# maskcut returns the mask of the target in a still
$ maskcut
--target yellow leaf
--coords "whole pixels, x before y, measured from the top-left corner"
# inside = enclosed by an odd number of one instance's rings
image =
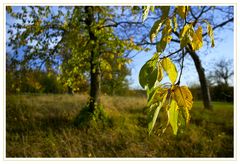
[[[187,6],[177,6],[176,9],[178,15],[183,19],[185,19],[188,13],[189,9],[189,7]]]
[[[208,22],[207,28],[207,32],[211,40],[211,47],[214,47],[215,45],[214,41],[214,37],[213,30],[210,24]]]
[[[157,76],[158,81],[161,81],[163,77],[163,72],[161,64],[159,62],[158,67],[158,78]]]
[[[143,22],[144,22],[148,15],[150,8],[150,6],[144,6],[142,18]]]
[[[191,43],[190,34],[190,29],[192,29],[192,25],[190,24],[186,24],[182,30],[181,31],[179,36],[180,38],[180,47],[182,48],[186,47],[188,43]]]
[[[179,108],[182,113],[184,120],[185,118],[186,123],[188,123],[190,119],[190,116],[189,111],[192,107],[193,100],[191,99],[193,98],[191,92],[188,88],[187,86],[174,86],[172,90],[172,93],[171,94],[174,100],[176,101]]]
[[[161,62],[161,64],[165,72],[167,73],[170,80],[173,85],[176,81],[178,74],[175,64],[171,62],[173,61],[170,60],[170,58],[164,58]]]
[[[173,19],[174,31],[175,32],[176,31],[178,27],[176,15],[175,17],[174,15]]]
[[[188,108],[190,110],[192,107],[193,100],[191,99],[193,98],[191,92],[188,88],[187,86],[174,86],[172,90],[173,100],[174,98],[180,108]]]
[[[192,42],[191,43],[193,50],[198,50],[203,46],[202,33],[202,28],[200,25],[196,31],[195,33],[192,29],[192,34],[191,32],[192,38]]]
[[[182,37],[183,38],[190,28],[192,28],[192,24],[186,24],[182,30],[181,29],[180,36],[180,41]]]
[[[167,44],[171,41],[172,38],[171,33],[172,33],[171,20],[169,19],[167,19],[165,23],[165,26],[162,32],[162,37],[160,41],[159,43],[158,41],[156,48],[157,48],[157,52],[158,52],[162,53],[165,49]]]

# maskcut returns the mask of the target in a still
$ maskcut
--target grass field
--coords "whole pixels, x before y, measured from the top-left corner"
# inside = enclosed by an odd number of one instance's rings
[[[82,108],[86,105],[87,99],[87,95],[10,95],[6,97],[6,156],[9,157],[233,157],[233,104],[217,102],[213,102],[214,108],[212,111],[204,110],[201,102],[195,102],[191,111],[191,119],[190,124],[184,132],[180,132],[177,136],[173,136],[170,126],[163,135],[159,136],[157,128],[150,137],[147,132],[146,113],[145,111],[146,99],[141,97],[118,97],[102,96],[101,98],[107,115],[110,121],[109,125],[103,126],[97,123],[90,126],[76,126],[74,123]],[[162,124],[157,124],[158,128]]]

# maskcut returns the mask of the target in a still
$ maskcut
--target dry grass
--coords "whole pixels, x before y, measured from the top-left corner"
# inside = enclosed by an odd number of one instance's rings
[[[213,111],[209,111],[203,110],[200,102],[196,102],[191,112],[192,117],[190,126],[183,132],[174,137],[170,127],[163,136],[157,136],[157,131],[150,136],[147,133],[146,115],[145,110],[146,99],[141,97],[122,97],[116,96],[112,97],[106,96],[101,97],[105,110],[111,121],[111,125],[103,128],[102,126],[80,127],[74,125],[75,118],[86,104],[87,100],[87,95],[13,95],[7,96],[6,115],[6,133],[6,138],[7,157],[233,157],[233,105],[224,103],[214,103],[215,107]]]

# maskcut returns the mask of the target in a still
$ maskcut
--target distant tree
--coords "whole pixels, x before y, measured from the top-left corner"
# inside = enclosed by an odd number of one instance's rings
[[[229,81],[230,79],[233,75],[234,74],[233,69],[233,65],[232,60],[225,60],[223,59],[216,63],[213,69],[213,71],[210,71],[208,77],[209,83],[213,85],[224,85],[229,86]]]
[[[102,83],[101,88],[102,86],[102,91],[110,95],[123,95],[128,91],[129,83],[126,77],[131,74],[131,70],[125,64],[123,65],[117,65],[116,62],[112,62],[111,64],[112,69],[111,69],[109,74],[104,74],[102,74],[106,76],[104,76],[102,76]],[[105,75],[109,75],[107,76]]]

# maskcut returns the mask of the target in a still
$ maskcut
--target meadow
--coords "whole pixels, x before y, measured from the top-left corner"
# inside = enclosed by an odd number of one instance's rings
[[[94,122],[90,124],[77,125],[76,121],[87,103],[87,95],[80,94],[72,95],[36,95],[26,94],[24,95],[6,95],[6,157],[105,157],[156,157],[160,158],[169,157],[234,157],[234,148],[233,131],[234,127],[233,118],[234,112],[232,103],[217,102],[213,102],[214,108],[212,111],[204,110],[201,102],[195,100],[191,112],[191,120],[189,125],[184,131],[180,131],[177,136],[174,136],[170,126],[163,135],[158,132],[163,124],[157,123],[153,133],[149,136],[147,130],[146,97],[142,97],[101,96],[102,101],[107,120],[105,123]],[[159,121],[165,119],[160,117]]]

